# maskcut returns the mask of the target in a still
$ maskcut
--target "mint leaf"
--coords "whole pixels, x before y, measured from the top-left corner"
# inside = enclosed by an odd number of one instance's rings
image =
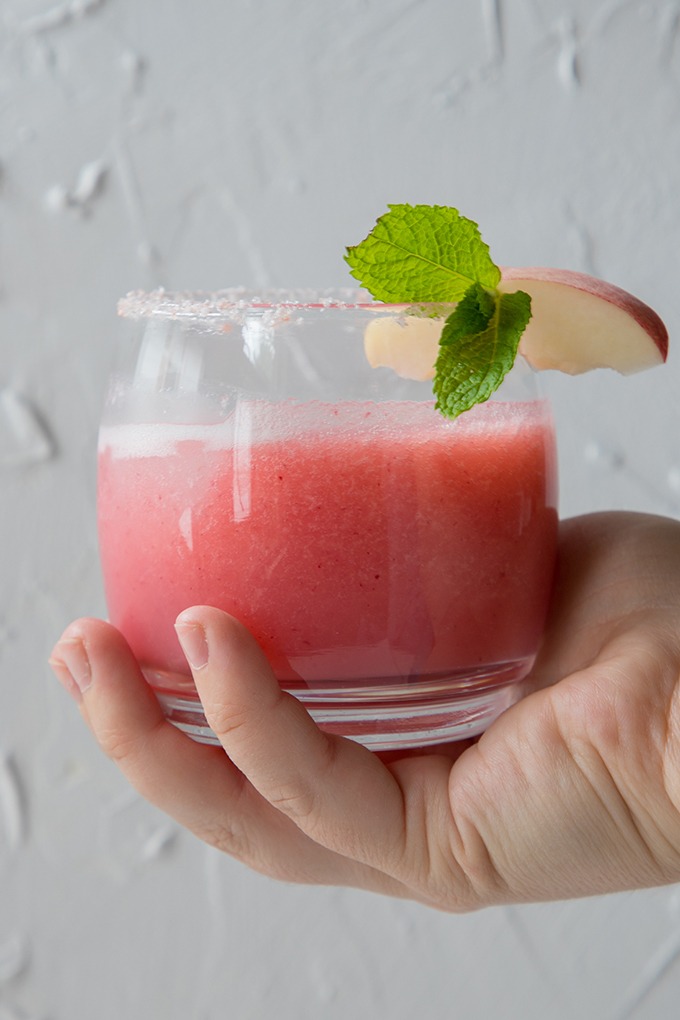
[[[448,317],[441,336],[433,386],[437,410],[452,419],[476,404],[487,400],[499,386],[515,361],[520,338],[531,317],[531,299],[526,293],[502,294],[496,289],[501,279],[501,272],[494,263],[475,223],[451,207],[399,204],[387,206],[389,211],[378,219],[372,231],[360,244],[348,248],[345,257],[352,274],[378,301],[411,306],[406,313],[432,317],[445,317],[451,305],[458,305]]]
[[[389,212],[380,217],[368,237],[358,245],[348,248],[345,256],[352,274],[377,300],[388,303],[435,302],[454,303],[460,300],[474,281],[487,288],[495,288],[500,280],[500,271],[491,259],[488,247],[482,240],[477,224],[461,215],[456,209],[442,206],[396,204],[388,206]]]
[[[440,345],[455,345],[477,334],[483,333],[489,325],[497,309],[497,302],[494,295],[482,287],[477,283],[473,283],[468,289],[457,307],[447,318],[440,340]]]
[[[440,350],[435,369],[434,389],[437,409],[448,418],[454,418],[478,403],[486,401],[497,388],[514,363],[520,338],[531,318],[531,300],[528,294],[521,291],[510,294],[487,293],[479,285],[473,284],[446,322],[440,342]]]

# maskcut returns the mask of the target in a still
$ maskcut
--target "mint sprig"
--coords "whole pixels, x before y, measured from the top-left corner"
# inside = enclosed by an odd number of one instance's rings
[[[486,401],[499,386],[512,367],[516,358],[519,341],[531,317],[531,299],[524,291],[494,296],[473,283],[454,312],[447,319],[441,336],[433,386],[436,399],[436,408],[447,417],[454,418],[478,403]]]
[[[377,300],[388,303],[429,302],[456,302],[463,296],[471,283],[476,282],[486,287],[495,288],[500,280],[500,272],[491,259],[487,245],[482,240],[477,224],[461,215],[451,207],[401,204],[388,206],[389,212],[379,218],[369,236],[358,245],[348,248],[346,259],[353,275]]]
[[[487,400],[498,387],[514,363],[520,338],[531,317],[530,296],[520,291],[513,294],[501,294],[496,290],[502,274],[494,262],[476,224],[451,207],[400,204],[388,206],[388,212],[379,218],[371,233],[360,244],[348,248],[345,256],[352,274],[376,300],[387,303],[410,304],[457,304],[446,319],[441,338],[433,385],[437,409],[447,417],[454,418],[476,404]],[[422,308],[420,314],[431,315],[433,311]]]

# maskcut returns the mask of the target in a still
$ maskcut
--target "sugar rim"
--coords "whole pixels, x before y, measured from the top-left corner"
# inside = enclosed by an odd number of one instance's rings
[[[174,319],[187,318],[199,320],[240,318],[252,311],[288,314],[291,309],[307,310],[315,309],[358,310],[377,313],[386,312],[403,314],[411,306],[407,303],[389,304],[374,301],[366,291],[352,288],[315,289],[311,288],[266,288],[259,290],[237,287],[210,292],[172,292],[161,288],[151,291],[132,291],[118,302],[118,315],[128,319],[143,319],[155,316]]]

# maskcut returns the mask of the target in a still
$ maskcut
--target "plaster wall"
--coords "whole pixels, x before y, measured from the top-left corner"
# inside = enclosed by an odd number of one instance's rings
[[[137,798],[97,749],[44,662],[57,635],[75,615],[104,615],[94,524],[94,456],[98,415],[116,330],[115,300],[130,288],[345,284],[344,246],[361,238],[389,201],[452,203],[479,222],[498,263],[563,265],[595,273],[632,290],[658,309],[674,338],[679,332],[680,3],[676,0],[103,0],[0,0],[0,869],[0,1020],[180,1020],[410,1017],[527,1020],[663,1020],[677,1016],[680,993],[680,889],[669,888],[568,903],[493,909],[468,917],[453,917],[351,891],[277,885],[216,854]],[[612,507],[680,515],[679,356],[673,346],[668,367],[626,380],[603,372],[581,379],[548,378],[560,434],[562,514]]]

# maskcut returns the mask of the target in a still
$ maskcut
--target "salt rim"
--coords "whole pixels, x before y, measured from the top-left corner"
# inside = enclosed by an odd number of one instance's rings
[[[239,287],[210,292],[169,292],[162,287],[150,292],[132,291],[118,302],[118,315],[124,318],[138,320],[156,316],[173,319],[223,320],[240,321],[252,310],[288,314],[291,310],[320,309],[330,308],[343,310],[360,309],[368,311],[403,309],[405,305],[388,305],[373,301],[367,291],[351,288],[330,288],[321,290],[309,288],[283,289],[268,288],[258,291]]]

